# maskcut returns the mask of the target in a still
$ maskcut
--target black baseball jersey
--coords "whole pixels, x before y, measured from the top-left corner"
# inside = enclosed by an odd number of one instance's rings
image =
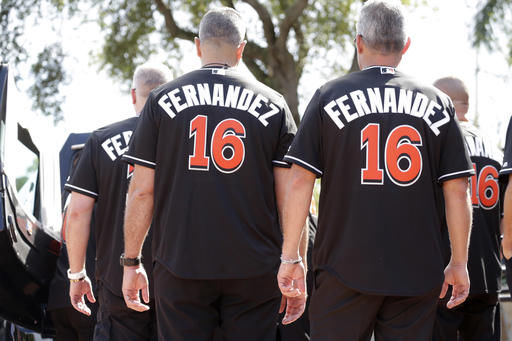
[[[393,68],[376,66],[329,82],[317,90],[307,108],[296,137],[285,159],[307,169],[322,178],[319,206],[319,223],[313,254],[314,269],[325,269],[335,273],[345,285],[362,292],[386,295],[421,295],[442,284],[443,278],[443,262],[440,243],[441,223],[444,209],[438,200],[442,195],[441,182],[454,178],[470,176],[473,172],[451,101],[448,97],[433,87],[423,86]]]
[[[66,190],[76,192],[94,198],[96,202],[95,214],[96,264],[96,279],[101,281],[112,293],[122,296],[121,285],[122,285],[123,269],[119,263],[119,258],[124,248],[123,230],[124,212],[129,181],[133,172],[133,167],[121,161],[121,155],[126,152],[130,139],[139,119],[137,116],[107,126],[94,131],[88,139],[80,158],[77,168],[70,180],[65,185]],[[149,276],[152,268],[150,243],[146,242],[143,249],[144,265]]]
[[[500,190],[498,180],[500,167],[501,153],[490,145],[487,139],[484,139],[478,129],[468,122],[461,122],[461,127],[475,172],[470,179],[470,188],[473,211],[473,221],[470,240],[468,267],[471,285],[470,294],[497,293],[500,288],[501,269],[500,254],[500,221],[501,217]],[[443,239],[446,256],[445,263],[449,263],[450,249],[447,229],[443,230]]]
[[[175,275],[182,278],[210,279],[255,277],[277,269],[282,240],[275,200],[273,166],[290,166],[282,159],[288,149],[296,129],[290,112],[282,96],[266,86],[231,69],[212,67],[193,71],[153,91],[147,101],[128,151],[122,158],[126,161],[155,169],[155,198],[153,219],[154,239],[153,251],[155,259],[161,262]]]

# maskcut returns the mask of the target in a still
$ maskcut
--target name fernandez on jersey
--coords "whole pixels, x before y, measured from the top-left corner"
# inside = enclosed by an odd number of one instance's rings
[[[280,108],[269,100],[268,98],[249,89],[239,86],[216,83],[212,84],[204,83],[189,84],[178,87],[162,95],[157,101],[159,105],[168,115],[172,119],[179,113],[186,108],[203,105],[210,105],[224,107],[228,107],[248,112],[260,121],[265,127],[270,123],[266,120],[280,112]]]
[[[109,138],[102,142],[101,145],[103,149],[112,161],[114,161],[125,153],[128,149],[128,146],[132,133],[131,129],[127,131],[124,131]]]
[[[324,106],[324,110],[340,130],[344,128],[346,124],[366,115],[373,114],[390,114],[390,113],[410,115],[424,120],[437,137],[440,133],[439,128],[450,121],[450,116],[446,110],[439,104],[420,92],[392,87],[386,87],[382,88],[376,87],[374,88],[358,89],[329,102]]]

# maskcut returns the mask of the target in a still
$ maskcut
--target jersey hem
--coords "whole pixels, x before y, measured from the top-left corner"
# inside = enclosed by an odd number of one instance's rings
[[[263,268],[265,271],[252,273],[249,275],[220,275],[214,276],[204,275],[200,275],[184,274],[180,272],[173,270],[171,266],[160,257],[154,257],[154,262],[157,262],[161,265],[174,276],[178,278],[190,280],[216,280],[239,279],[247,279],[256,278],[264,276],[268,274],[273,274],[277,275],[279,264],[278,260],[275,265]]]
[[[356,285],[349,284],[342,276],[331,267],[327,266],[317,266],[314,270],[324,270],[328,272],[337,279],[345,286],[356,291],[358,291],[364,294],[372,295],[393,296],[422,296],[427,294],[438,288],[441,289],[444,278],[440,278],[439,283],[429,288],[421,290],[413,290],[409,291],[405,290],[379,290],[370,288],[360,287]]]
[[[77,192],[79,193],[93,198],[96,199],[98,198],[98,194],[94,192],[81,188],[80,187],[69,184],[65,184],[64,188],[69,191],[72,192]]]
[[[474,175],[475,173],[474,169],[470,169],[466,170],[455,172],[450,173],[442,175],[443,176],[438,177],[438,181],[441,182],[443,182],[452,179],[463,177],[468,177]]]
[[[131,156],[124,154],[121,159],[126,162],[132,164],[136,164],[140,165],[154,169],[156,168],[156,163],[142,159]]]
[[[310,171],[315,174],[319,177],[323,175],[323,172],[317,168],[310,164],[305,161],[304,161],[299,158],[293,156],[287,155],[283,158],[288,162],[296,164]]]

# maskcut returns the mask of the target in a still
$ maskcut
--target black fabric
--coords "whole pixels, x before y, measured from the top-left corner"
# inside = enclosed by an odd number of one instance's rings
[[[310,305],[309,316],[311,323],[311,340],[319,341],[362,340],[370,341],[373,334],[376,341],[387,340],[419,341],[424,340],[431,340],[436,308],[440,287],[422,296],[387,296],[367,294],[356,291],[346,286],[335,276],[324,270],[317,270],[315,274],[315,285]]]
[[[182,278],[210,279],[255,277],[277,270],[282,239],[275,200],[273,167],[289,166],[282,158],[293,138],[296,128],[289,109],[281,95],[251,78],[246,78],[233,69],[206,68],[191,72],[153,91],[147,101],[128,151],[122,158],[126,161],[155,169],[155,194],[153,222],[154,243],[153,247],[155,259],[165,264],[173,273]]]
[[[150,310],[143,312],[138,312],[127,307],[123,298],[113,293],[105,286],[100,286],[98,292],[98,296],[100,307],[97,316],[97,321],[94,333],[94,341],[157,341],[157,332],[154,301],[150,301]]]
[[[96,280],[100,281],[118,296],[122,297],[121,287],[122,283],[123,270],[119,263],[119,258],[124,249],[123,236],[124,210],[129,182],[132,174],[132,167],[121,161],[121,155],[127,150],[129,141],[139,119],[134,117],[107,126],[94,131],[88,139],[75,172],[65,186],[66,190],[80,193],[96,199],[95,212],[96,268]],[[150,278],[152,270],[151,243],[151,229],[142,251],[144,265]],[[150,291],[152,296],[152,286]]]
[[[398,71],[385,67],[374,67],[363,71],[353,73],[325,84],[315,93],[306,110],[294,141],[285,159],[309,170],[322,178],[319,205],[319,224],[313,255],[313,269],[330,269],[349,287],[363,292],[386,295],[421,295],[441,285],[444,277],[440,238],[444,209],[438,204],[442,193],[441,182],[458,177],[466,177],[474,173],[450,99],[432,86],[423,86]]]
[[[501,154],[481,135],[477,128],[468,122],[462,122],[461,126],[472,163],[476,173],[470,179],[470,188],[473,210],[473,221],[470,239],[468,265],[470,280],[470,294],[497,293],[501,288],[500,232],[501,210],[499,176]],[[443,244],[446,266],[450,258],[450,244],[447,228],[443,228]]]
[[[277,273],[270,273],[263,276],[249,279],[229,279],[207,280],[184,279],[176,277],[162,263],[156,262],[154,269],[158,333],[160,340],[187,341],[211,341],[214,335],[219,339],[226,341],[272,341],[276,340],[277,318],[281,297],[277,284]]]
[[[450,296],[449,292],[445,298],[439,301],[437,311],[432,341],[450,341],[454,340],[473,341],[499,341],[501,336],[499,302],[497,293],[489,294],[481,294],[471,295],[460,305],[451,309],[446,308],[446,304]]]
[[[93,309],[91,316],[86,316],[71,307],[66,308],[53,309],[50,313],[51,318],[56,331],[56,336],[55,341],[93,341],[94,329],[96,318],[96,313]]]

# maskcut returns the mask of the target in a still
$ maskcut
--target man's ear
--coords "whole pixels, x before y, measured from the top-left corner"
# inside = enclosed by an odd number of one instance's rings
[[[402,55],[406,53],[410,46],[411,42],[411,40],[409,36],[407,40],[407,41],[401,53]]]
[[[198,37],[196,37],[195,36],[194,41],[196,48],[196,52],[198,57],[201,58],[202,55],[201,50],[200,41]]]
[[[132,104],[134,104],[135,106],[136,102],[136,89],[134,88],[131,89]]]
[[[355,39],[356,47],[358,55],[359,54],[364,51],[365,47],[363,39],[361,35],[359,34],[358,34]]]
[[[240,44],[237,48],[236,52],[237,62],[239,62],[242,58],[244,49],[247,43],[248,42],[244,40],[244,41],[240,43]]]

